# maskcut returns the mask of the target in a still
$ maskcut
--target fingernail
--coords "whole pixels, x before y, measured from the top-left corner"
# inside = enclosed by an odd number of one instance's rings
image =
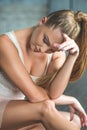
[[[61,47],[62,46],[58,45],[58,49],[61,49]]]
[[[64,48],[62,48],[59,44],[58,48],[59,50],[64,51],[65,51]]]
[[[61,48],[61,51],[65,51],[64,48]]]
[[[54,43],[53,45],[54,47],[58,47],[60,45],[58,43]]]

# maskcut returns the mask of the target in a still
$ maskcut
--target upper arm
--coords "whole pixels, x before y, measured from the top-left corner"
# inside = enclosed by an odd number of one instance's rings
[[[35,93],[39,92],[38,93],[38,99],[44,97],[45,99],[46,94],[44,94],[40,89],[39,91],[39,87],[36,86],[33,82],[29,75],[20,59],[19,54],[18,56],[18,52],[16,48],[11,42],[10,40],[6,39],[6,37],[5,36],[1,36],[0,39],[0,55],[1,69],[3,69],[7,75],[16,85],[28,98],[32,100],[32,101],[36,99],[37,101],[37,96],[36,98]]]
[[[23,65],[19,57],[19,56],[18,52],[16,48],[11,42],[10,40],[9,42],[8,38],[7,40],[5,36],[2,36],[0,39],[0,56],[1,68],[7,73],[10,78],[13,77],[12,74],[15,74],[14,71],[16,72],[17,75],[20,70],[20,74],[22,69],[22,72],[25,70]]]
[[[7,75],[17,86],[18,87],[20,88],[23,82],[24,83],[26,87],[26,82],[24,81],[28,81],[26,79],[27,77],[29,82],[30,80],[29,84],[30,83],[31,86],[33,83],[28,75],[26,70],[25,70],[24,66],[21,61],[17,50],[15,46],[7,39],[6,40],[6,36],[2,36],[0,39],[0,55],[1,69],[3,69]]]

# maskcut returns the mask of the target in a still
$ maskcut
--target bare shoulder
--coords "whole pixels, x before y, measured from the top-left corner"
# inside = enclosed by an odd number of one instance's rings
[[[0,65],[2,60],[3,61],[2,59],[6,58],[4,59],[11,59],[9,58],[13,56],[13,55],[18,53],[16,48],[12,43],[10,39],[5,35],[0,35]]]
[[[8,37],[7,35],[3,34],[1,35],[0,36],[0,49],[3,45],[4,47],[6,44],[10,45],[7,43],[11,43],[11,41]]]
[[[12,43],[10,39],[7,37],[9,36],[7,36],[3,34],[4,35],[0,35],[0,54],[5,51],[5,52],[10,51],[16,50],[16,48]]]
[[[3,34],[1,35],[0,36],[0,46],[1,44],[1,43],[6,41],[10,41],[7,35]]]

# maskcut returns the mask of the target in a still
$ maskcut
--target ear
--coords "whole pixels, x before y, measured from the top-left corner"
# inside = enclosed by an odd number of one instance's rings
[[[46,23],[47,19],[48,18],[44,16],[39,22],[38,25],[42,25],[42,24]]]

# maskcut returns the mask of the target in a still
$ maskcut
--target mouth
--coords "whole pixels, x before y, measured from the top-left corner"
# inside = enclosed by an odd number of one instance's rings
[[[32,46],[30,47],[31,51],[35,52],[39,52],[39,51],[36,47]]]
[[[34,52],[41,52],[40,48],[36,48],[38,47],[36,46],[35,45]]]
[[[34,52],[39,52],[39,51],[35,46]]]

